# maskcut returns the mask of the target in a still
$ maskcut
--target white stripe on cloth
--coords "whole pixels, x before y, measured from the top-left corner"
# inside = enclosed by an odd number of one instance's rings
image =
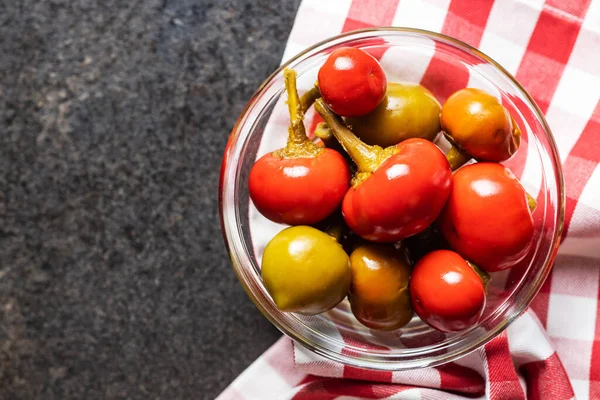
[[[517,369],[524,364],[545,359],[552,355],[554,351],[544,330],[536,316],[530,312],[526,312],[509,326],[507,335],[511,354],[515,365]]]
[[[435,2],[424,0],[404,0],[399,2],[393,21],[393,25],[398,26],[416,28],[438,32],[442,29],[450,2],[449,0],[442,0]],[[420,81],[420,79],[415,81]]]

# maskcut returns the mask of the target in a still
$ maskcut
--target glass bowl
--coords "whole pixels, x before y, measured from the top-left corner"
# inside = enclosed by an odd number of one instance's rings
[[[453,38],[423,30],[396,28],[381,28],[356,31],[337,36],[317,44],[289,60],[262,84],[246,106],[232,131],[223,159],[220,184],[220,206],[222,229],[234,268],[240,282],[256,306],[278,329],[301,345],[326,358],[356,367],[379,370],[398,371],[439,365],[453,360],[483,345],[499,334],[523,312],[537,293],[552,267],[562,231],[564,214],[564,192],[558,152],[550,130],[539,108],[518,82],[498,64],[477,50]],[[247,181],[250,168],[257,158],[268,152],[284,146],[286,142],[288,120],[282,70],[287,66],[298,72],[298,88],[301,94],[315,83],[318,70],[332,51],[343,46],[358,47],[378,57],[390,82],[405,81],[420,82],[437,96],[442,104],[450,93],[463,87],[479,87],[495,95],[511,113],[523,131],[521,147],[515,156],[505,163],[520,179],[527,191],[538,200],[538,204],[533,214],[536,229],[533,249],[522,263],[508,271],[492,274],[484,315],[477,326],[459,333],[446,334],[433,330],[415,316],[407,326],[392,332],[375,331],[363,326],[353,317],[347,299],[329,312],[314,317],[278,311],[260,279],[260,261],[265,244],[284,226],[272,223],[258,213],[249,199]],[[306,117],[307,131],[315,124],[313,109]],[[447,143],[442,134],[436,143],[444,150],[448,149]]]

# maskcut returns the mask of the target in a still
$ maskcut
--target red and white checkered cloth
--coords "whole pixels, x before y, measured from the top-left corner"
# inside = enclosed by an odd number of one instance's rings
[[[564,237],[554,269],[530,308],[501,335],[484,347],[452,363],[440,367],[404,372],[382,372],[366,371],[325,360],[283,338],[257,360],[222,393],[218,400],[313,399],[461,399],[465,398],[514,399],[600,399],[600,26],[600,0],[358,0],[303,0],[284,55],[284,60],[316,42],[345,31],[376,26],[407,26],[439,32],[455,37],[479,49],[500,63],[521,82],[543,111],[554,133],[563,163],[567,198]],[[435,69],[435,57],[426,68]]]

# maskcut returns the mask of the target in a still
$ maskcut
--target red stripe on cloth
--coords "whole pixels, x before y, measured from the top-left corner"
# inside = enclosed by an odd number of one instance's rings
[[[309,383],[303,387],[293,396],[291,400],[332,400],[341,395],[347,395],[358,396],[370,399],[376,398],[375,397],[370,385],[364,383],[359,385],[355,382],[346,382],[331,378],[320,378]]]
[[[352,379],[370,381],[378,382],[391,383],[392,381],[392,372],[361,369],[347,365],[345,365],[344,370],[343,377],[348,379]]]
[[[450,56],[437,48],[434,54],[420,83],[434,94],[437,99],[443,104],[450,95],[456,91],[466,87],[469,80],[469,72],[463,64],[458,64],[450,60]]]
[[[297,392],[292,398],[292,400],[332,400],[340,396],[351,396],[356,398],[373,399],[382,399],[403,391],[414,388],[413,387],[397,384],[393,385],[377,384],[367,382],[330,378],[317,379],[309,383]]]
[[[314,375],[308,375],[300,381],[297,386],[299,386],[316,381],[324,378]]]
[[[452,0],[450,4],[442,31],[442,33],[463,41],[470,45],[475,47],[479,46],[494,0],[482,0],[478,1],[476,7],[470,2],[462,0]]]
[[[454,391],[471,394],[479,396],[485,394],[485,382],[483,377],[473,369],[462,366],[455,363],[449,363],[436,368],[440,375],[440,388],[443,390]]]
[[[592,349],[590,369],[589,375],[590,385],[590,399],[596,399],[600,398],[600,307],[597,307],[596,313],[595,330],[595,334]],[[600,303],[600,289],[596,297]],[[599,288],[600,286],[600,278],[599,280]]]
[[[490,387],[490,400],[516,400],[521,399],[525,400],[525,395],[519,382],[510,353],[506,332],[503,332],[485,346],[486,357],[488,364],[488,371]]]
[[[590,380],[590,384],[589,399],[600,399],[600,381],[592,380]]]
[[[343,32],[372,27],[391,26],[393,21],[396,9],[400,0],[353,0],[347,15],[342,31]],[[384,40],[372,38],[368,45],[372,47],[363,49],[376,58],[380,60],[387,48],[384,44]]]
[[[568,1],[562,0],[547,0],[546,4],[550,12],[556,12],[559,14],[566,14],[572,17],[582,19],[585,15],[589,5],[589,1],[584,1],[572,0]]]
[[[568,61],[581,27],[582,19],[564,17],[564,8],[569,2],[548,2],[553,5],[544,7],[540,15],[529,42],[526,52],[516,75],[517,80],[523,84],[534,98],[544,113],[548,110],[549,105]],[[584,0],[576,8],[585,14],[591,0]],[[566,9],[572,9],[573,7],[566,6]]]
[[[398,6],[399,0],[353,0],[347,15],[345,23],[341,32],[346,32],[354,30],[377,26],[389,26],[392,24],[395,12]]]
[[[598,102],[591,117],[563,165],[564,180],[566,185],[565,221],[562,240],[564,240],[568,234],[570,225],[574,211],[578,203],[580,197],[587,183],[591,177],[600,160],[600,102]]]
[[[574,398],[574,392],[566,372],[556,352],[545,360],[532,362],[522,365],[521,369],[524,373],[527,384],[527,398],[530,400],[566,400]]]
[[[532,34],[527,50],[527,52],[534,52],[549,58],[564,65],[567,63],[579,32],[582,22],[581,20],[567,19],[563,16],[545,7],[542,11],[539,17],[538,22]],[[582,4],[589,3],[589,0],[583,0]]]
[[[444,34],[454,37],[476,47],[480,42],[493,2],[492,0],[485,0],[478,2],[477,8],[461,0],[453,0],[450,4],[442,30]],[[456,63],[452,54],[447,54],[443,48],[436,44],[436,50],[421,81],[422,85],[431,91],[442,104],[454,92],[467,86],[469,79],[469,72],[464,65]]]
[[[344,378],[379,382],[390,383],[392,382],[392,372],[370,370],[353,367],[348,365],[344,365],[344,369],[343,376]],[[354,338],[346,333],[347,332],[340,331],[345,343],[350,346],[372,350],[382,350],[387,351],[389,348],[373,344],[363,340]],[[346,347],[342,350],[342,354],[349,355],[356,355],[355,351],[348,347]]]

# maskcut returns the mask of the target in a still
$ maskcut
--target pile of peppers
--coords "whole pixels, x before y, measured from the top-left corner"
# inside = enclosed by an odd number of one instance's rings
[[[258,159],[249,173],[248,189],[253,204],[263,216],[277,223],[290,225],[271,239],[263,254],[261,272],[265,286],[279,310],[312,315],[328,311],[347,297],[357,320],[371,329],[394,330],[402,328],[416,316],[433,328],[445,332],[456,332],[476,326],[485,310],[487,284],[493,273],[516,266],[531,250],[534,231],[532,213],[536,204],[509,169],[500,163],[512,157],[519,148],[521,133],[510,113],[493,95],[475,88],[462,89],[453,94],[441,105],[428,89],[418,84],[389,82],[378,60],[361,49],[348,47],[334,50],[320,69],[316,85],[299,97],[295,71],[286,68],[284,75],[290,119],[287,145]],[[311,106],[322,118],[310,140],[304,122],[304,115]],[[446,154],[434,143],[441,133],[452,146]]]

